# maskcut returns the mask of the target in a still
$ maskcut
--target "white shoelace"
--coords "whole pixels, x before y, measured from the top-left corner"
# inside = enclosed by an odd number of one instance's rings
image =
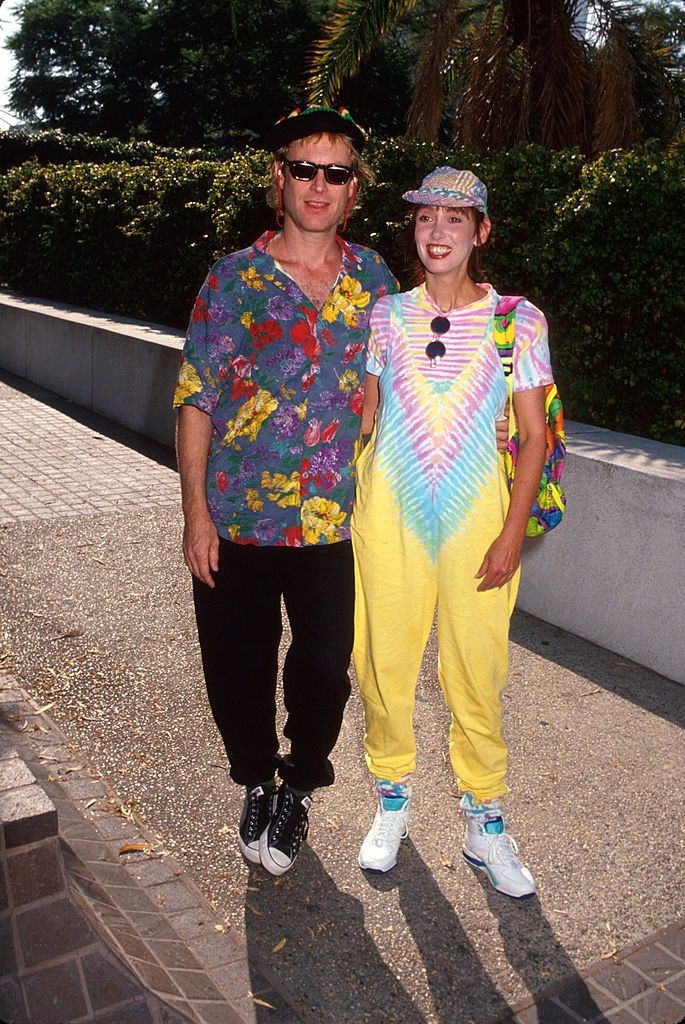
[[[495,836],[495,840],[491,845],[488,854],[488,862],[511,867],[521,867],[516,855],[518,852],[518,848],[515,840],[509,833],[504,832]]]
[[[388,811],[381,809],[380,823],[375,831],[373,841],[376,846],[381,847],[386,846],[390,837],[402,839],[406,834],[406,819],[402,811]],[[398,819],[401,819],[401,828],[398,828]]]

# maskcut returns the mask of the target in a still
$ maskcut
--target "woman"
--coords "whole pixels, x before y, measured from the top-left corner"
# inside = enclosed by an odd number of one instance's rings
[[[517,589],[522,540],[545,460],[544,386],[552,381],[544,314],[523,299],[517,306],[513,363],[513,402],[521,443],[511,501],[493,427],[507,401],[507,385],[492,334],[499,297],[493,288],[476,282],[477,254],[490,232],[485,185],[472,173],[443,166],[426,176],[419,189],[402,197],[413,206],[414,238],[425,281],[411,291],[381,299],[372,310],[363,431],[371,436],[357,463],[357,491],[351,529],[356,560],[355,665],[364,706],[366,758],[378,799],[376,818],[359,854],[362,869],[384,872],[395,866],[401,839],[407,835],[416,752],[412,723],[416,681],[436,606],[438,611],[439,680],[452,715],[450,755],[467,821],[463,852],[470,864],[485,871],[496,889],[518,899],[534,895],[534,878],[517,858],[515,840],[506,832],[499,798],[509,791],[505,781],[507,750],[502,734],[500,694],[508,674],[508,629]]]

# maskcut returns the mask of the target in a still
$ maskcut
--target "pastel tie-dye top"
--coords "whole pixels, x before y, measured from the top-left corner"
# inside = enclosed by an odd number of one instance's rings
[[[419,539],[432,560],[449,538],[463,531],[485,499],[501,517],[500,487],[503,467],[496,448],[495,421],[502,413],[509,393],[493,337],[494,315],[499,296],[491,286],[485,286],[482,299],[448,314],[451,329],[441,336],[447,354],[433,366],[424,349],[434,336],[429,323],[440,312],[422,286],[411,291],[379,299],[372,312],[367,371],[380,377],[381,398],[373,437],[358,466],[356,517],[359,530],[379,516],[379,524],[389,521],[382,493],[386,495],[404,523]],[[541,311],[524,299],[517,307],[513,367],[515,392],[545,385],[553,380],[549,357],[546,321]]]
[[[444,381],[456,378],[470,362],[483,339],[499,297],[490,284],[483,284],[484,298],[444,315],[428,294],[424,284],[397,297],[401,300],[403,325],[406,341],[420,371],[429,381]],[[516,342],[514,350],[514,391],[522,391],[551,383],[553,379],[549,355],[547,323],[543,312],[524,298],[518,305],[516,315]],[[380,300],[371,314],[371,330],[366,367],[368,373],[380,376],[388,358],[388,347],[392,334],[389,300]],[[434,338],[429,324],[433,317],[447,315],[451,325],[449,331],[440,337],[446,348],[446,355],[432,365],[425,352],[426,346]]]

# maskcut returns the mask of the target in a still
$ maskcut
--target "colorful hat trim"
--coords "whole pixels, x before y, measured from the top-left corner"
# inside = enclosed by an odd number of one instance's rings
[[[336,110],[330,107],[315,105],[303,109],[296,107],[263,134],[263,146],[273,152],[295,140],[320,133],[343,134],[351,138],[357,150],[361,152],[366,142],[366,133],[354,119],[347,108],[341,107]]]

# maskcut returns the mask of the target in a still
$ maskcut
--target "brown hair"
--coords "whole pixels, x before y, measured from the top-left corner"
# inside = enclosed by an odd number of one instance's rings
[[[408,281],[411,287],[415,287],[425,282],[425,269],[417,254],[415,242],[415,225],[420,205],[414,205],[407,225],[401,237],[401,246],[405,255],[405,264]],[[468,260],[467,273],[470,279],[475,283],[482,281],[484,276],[480,263],[480,251],[485,242],[480,243],[474,245]],[[472,207],[459,207],[469,218],[474,224],[474,238],[479,239],[482,225],[485,219],[485,213]]]
[[[357,179],[357,190],[355,194],[355,203],[353,208],[357,208],[357,201],[361,194],[363,187],[374,183],[375,177],[369,166],[365,163],[350,137],[344,134],[328,133],[321,132],[294,141],[310,141],[319,142],[324,136],[333,142],[340,140],[344,142],[350,150],[351,164],[354,174]],[[289,144],[279,148],[274,154],[270,170],[270,178],[267,188],[267,203],[273,209],[279,209],[279,196],[277,182],[277,174],[281,163],[287,155]]]

